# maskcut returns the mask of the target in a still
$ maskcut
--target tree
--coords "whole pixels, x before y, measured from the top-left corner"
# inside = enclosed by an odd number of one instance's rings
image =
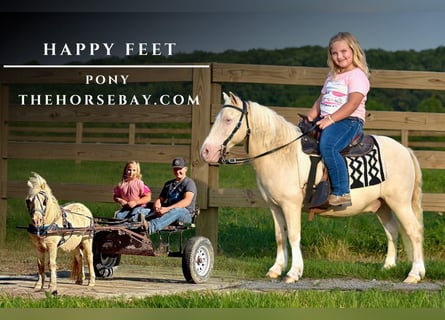
[[[440,99],[436,96],[432,96],[428,98],[421,101],[418,106],[418,110],[416,111],[422,112],[441,113],[445,112],[445,108],[442,103]]]

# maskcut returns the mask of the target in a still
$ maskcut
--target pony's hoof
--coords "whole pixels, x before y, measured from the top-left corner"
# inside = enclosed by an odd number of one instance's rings
[[[83,280],[76,280],[75,284],[78,285],[82,285],[83,284]]]
[[[272,279],[278,279],[281,275],[271,270],[265,275],[268,277]]]
[[[287,284],[290,284],[298,282],[298,279],[292,278],[294,277],[287,276],[284,278],[284,282]]]
[[[421,279],[417,276],[409,275],[403,282],[407,284],[415,284],[419,283]]]
[[[94,287],[95,286],[95,282],[89,282],[88,287]]]
[[[57,297],[58,293],[58,291],[56,290],[48,290],[50,291],[45,291],[45,294],[47,298],[53,297]]]
[[[382,268],[383,271],[388,270],[394,269],[396,266],[397,265],[394,263],[389,264],[385,264]]]

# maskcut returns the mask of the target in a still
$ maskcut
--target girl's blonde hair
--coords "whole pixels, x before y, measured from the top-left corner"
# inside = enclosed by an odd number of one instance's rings
[[[370,72],[367,64],[365,54],[359,43],[355,37],[351,33],[347,32],[340,32],[332,37],[329,42],[328,53],[328,67],[329,65],[331,75],[335,78],[338,73],[340,73],[340,69],[337,67],[332,58],[331,53],[332,46],[334,42],[342,40],[346,41],[346,42],[351,49],[353,53],[353,64],[357,67],[361,69],[369,78]]]
[[[130,161],[128,161],[124,167],[122,175],[122,179],[121,183],[127,181],[127,177],[126,173],[127,169],[130,165],[135,165],[136,169],[136,178],[141,179],[142,177],[140,166],[139,162],[134,160]]]

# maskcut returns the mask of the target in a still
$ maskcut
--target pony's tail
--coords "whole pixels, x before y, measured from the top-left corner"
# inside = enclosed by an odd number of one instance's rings
[[[420,165],[417,158],[412,150],[408,148],[411,158],[413,162],[415,173],[415,177],[413,193],[412,198],[412,207],[417,219],[418,219],[419,223],[423,226],[423,218],[422,195],[422,173]]]
[[[413,163],[414,167],[415,177],[414,181],[412,197],[411,202],[411,206],[416,218],[418,221],[423,231],[423,219],[422,196],[422,173],[420,165],[413,151],[409,148],[407,148],[408,151]],[[401,234],[404,246],[409,260],[413,262],[413,258],[412,251],[413,249],[412,244],[404,227],[400,223],[399,230]]]

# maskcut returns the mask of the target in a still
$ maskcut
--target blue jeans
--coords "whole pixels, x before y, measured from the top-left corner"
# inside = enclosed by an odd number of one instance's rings
[[[152,220],[148,221],[150,230],[150,234],[154,233],[163,229],[173,223],[177,221],[186,224],[192,223],[192,214],[190,214],[189,210],[185,208],[174,208],[169,211],[165,214],[160,217],[156,218]]]
[[[146,216],[152,211],[148,208],[144,207],[136,207],[130,210],[126,209],[122,209],[115,214],[116,218],[121,219],[125,219],[127,218],[132,220],[137,221],[140,214],[142,214]]]
[[[332,194],[339,196],[350,193],[349,176],[345,160],[340,152],[351,143],[354,138],[362,131],[363,123],[360,119],[350,117],[337,122],[323,130],[320,139],[320,153],[326,166],[327,166],[331,182]]]

